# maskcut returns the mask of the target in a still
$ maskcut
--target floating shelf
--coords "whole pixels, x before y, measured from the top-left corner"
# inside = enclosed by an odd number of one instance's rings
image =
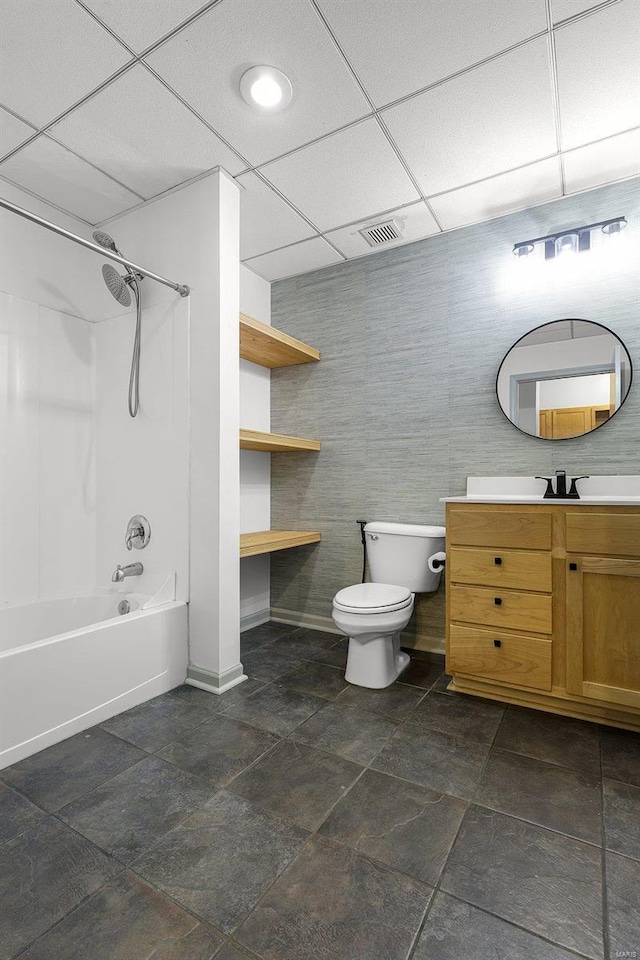
[[[274,452],[320,451],[321,445],[319,441],[270,433],[240,429],[240,448],[247,450]]]
[[[240,558],[244,558],[291,548],[318,542],[322,539],[320,532],[302,531],[291,531],[270,530],[253,533],[240,534]]]
[[[243,313],[240,313],[240,357],[266,367],[272,368],[317,361],[321,358],[318,350],[286,334]]]

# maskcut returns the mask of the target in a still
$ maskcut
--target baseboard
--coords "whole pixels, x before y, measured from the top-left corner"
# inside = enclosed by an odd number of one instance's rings
[[[344,635],[335,625],[332,618],[301,613],[294,611],[281,608],[276,608],[272,607],[270,619],[276,622],[293,625],[294,626],[307,627],[344,637]]]
[[[240,620],[240,631],[241,633],[247,630],[265,623],[271,619],[271,613],[269,608],[265,608],[261,610],[241,617]]]
[[[185,683],[218,695],[231,689],[247,679],[241,663],[220,674],[192,665],[188,665]]]
[[[277,622],[303,627],[307,627],[344,637],[343,633],[337,629],[332,618],[302,613],[288,609],[272,607],[270,619]],[[445,638],[437,638],[432,636],[412,634],[402,635],[402,646],[408,649],[414,649],[426,652],[441,654],[445,654]]]

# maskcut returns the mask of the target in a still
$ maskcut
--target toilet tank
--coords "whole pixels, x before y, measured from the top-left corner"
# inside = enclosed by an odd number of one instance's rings
[[[416,593],[437,591],[442,571],[433,572],[428,569],[428,560],[434,553],[445,550],[445,527],[437,526],[384,522],[367,522],[365,530],[367,557],[371,579],[374,582],[404,586]]]

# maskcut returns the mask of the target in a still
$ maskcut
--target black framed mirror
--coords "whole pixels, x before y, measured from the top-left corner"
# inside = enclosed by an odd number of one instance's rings
[[[576,318],[556,320],[540,325],[519,339],[503,357],[496,379],[496,393],[500,408],[513,425],[530,436],[547,440],[570,439],[585,435],[607,423],[622,406],[629,392],[633,374],[631,359],[623,341],[607,327],[595,322]]]

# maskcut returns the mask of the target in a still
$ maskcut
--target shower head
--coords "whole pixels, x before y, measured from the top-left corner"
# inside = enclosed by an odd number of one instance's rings
[[[122,306],[127,307],[131,305],[131,296],[124,279],[109,263],[102,266],[102,273],[106,285],[112,295]]]
[[[95,231],[93,234],[93,238],[95,242],[104,248],[112,250],[117,253],[119,253],[114,240],[110,235],[102,231]]]

